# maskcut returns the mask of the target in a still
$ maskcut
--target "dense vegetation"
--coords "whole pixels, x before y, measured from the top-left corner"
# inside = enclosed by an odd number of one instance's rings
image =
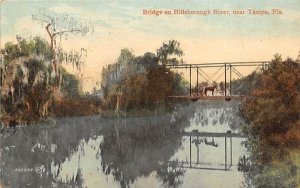
[[[25,40],[19,41],[16,45],[10,42],[5,44],[5,48],[1,49],[1,53],[3,56],[3,63],[1,67],[1,120],[5,126],[12,126],[33,123],[50,116],[75,115],[79,115],[89,113],[90,108],[94,113],[95,107],[89,108],[92,103],[90,100],[85,100],[85,97],[81,97],[83,92],[79,86],[79,79],[65,70],[62,66],[58,65],[54,66],[53,50],[50,49],[48,43],[44,40],[38,37],[31,40]],[[76,108],[77,113],[66,109],[73,109]],[[81,105],[77,105],[76,101],[82,103]],[[88,107],[84,109],[83,107]]]
[[[275,60],[271,62],[267,70],[263,71],[257,78],[259,83],[257,87],[252,91],[250,96],[244,104],[242,112],[248,123],[244,130],[245,134],[249,137],[246,146],[250,153],[250,158],[253,163],[249,175],[252,180],[255,187],[296,187],[299,176],[297,178],[297,168],[299,168],[300,140],[300,69],[299,60],[288,59],[283,61],[280,56],[276,56]]]
[[[148,52],[141,56],[136,57],[133,52],[127,49],[123,49],[116,63],[108,66],[102,70],[102,77],[103,105],[103,109],[109,110],[122,111],[137,109],[146,109],[153,110],[159,107],[164,107],[167,103],[167,96],[174,95],[182,95],[186,93],[186,90],[184,86],[184,81],[181,74],[170,71],[165,65],[169,63],[179,63],[180,61],[175,58],[169,58],[172,56],[181,56],[183,53],[177,41],[169,41],[169,43],[164,43],[162,47],[157,50],[157,54],[155,54]]]

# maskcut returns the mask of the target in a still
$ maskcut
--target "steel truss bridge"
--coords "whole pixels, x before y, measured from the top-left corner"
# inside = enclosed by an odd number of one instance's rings
[[[243,98],[243,96],[232,96],[232,76],[235,75],[240,79],[244,77],[237,69],[239,67],[256,67],[257,69],[266,70],[271,61],[260,61],[258,62],[234,62],[216,63],[194,64],[170,64],[166,65],[167,68],[174,69],[189,69],[189,96],[168,96],[171,98],[188,98],[192,100],[194,99],[199,100],[197,99],[208,100],[206,99],[213,100],[219,100],[230,99],[239,100]],[[213,80],[212,78],[220,74],[215,80],[217,80],[224,76],[224,93],[221,91],[218,92],[223,93],[223,96],[204,96],[199,93],[199,79],[205,80],[209,84],[213,84],[208,80]],[[197,89],[196,96],[192,96],[192,75],[193,71],[191,70],[196,70],[196,83]],[[207,74],[207,70],[213,68],[219,68],[215,73],[210,76]]]

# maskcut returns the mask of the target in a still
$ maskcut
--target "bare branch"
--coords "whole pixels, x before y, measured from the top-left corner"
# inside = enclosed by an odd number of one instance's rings
[[[46,27],[45,27],[47,32],[50,37],[53,37],[49,29],[50,25],[51,26],[50,22],[49,25],[48,23]]]
[[[53,34],[53,38],[54,37],[57,35],[61,35],[65,33],[69,33],[80,32],[81,34],[82,30],[76,29],[78,30],[67,30],[58,32]]]
[[[85,35],[93,30],[92,26],[82,21],[69,16],[70,15],[64,14],[61,15],[49,13],[45,13],[45,9],[41,10],[38,14],[32,15],[32,19],[41,22],[42,24],[46,24],[45,29],[48,35],[50,40],[49,44],[51,51],[52,49],[53,57],[51,58],[55,58],[59,56],[63,59],[64,53],[59,48],[60,43],[56,46],[57,35],[58,36],[62,37],[63,36],[67,37],[70,34],[80,34]],[[84,54],[83,55],[81,50],[81,54],[72,53],[68,55],[65,55],[65,59],[67,63],[69,62],[74,63],[78,67],[83,63],[82,59],[86,58],[86,53]],[[55,63],[58,61],[52,61]]]

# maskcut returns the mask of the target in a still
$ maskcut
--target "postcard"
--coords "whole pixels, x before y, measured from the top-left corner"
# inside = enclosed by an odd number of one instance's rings
[[[63,0],[59,1],[43,0],[0,0],[0,188],[51,188],[77,187],[88,188],[165,188],[171,187],[186,188],[293,188],[300,187],[300,102],[300,0],[266,0],[174,0]]]

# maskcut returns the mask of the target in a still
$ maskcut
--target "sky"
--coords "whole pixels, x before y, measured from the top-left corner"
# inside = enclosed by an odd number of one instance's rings
[[[166,0],[91,0],[87,1],[79,0],[75,1],[17,0],[2,0],[0,4],[0,17],[1,35],[0,46],[3,47],[6,42],[11,41],[16,42],[16,35],[20,35],[24,38],[37,35],[49,40],[44,25],[37,21],[32,21],[32,15],[38,14],[42,10],[50,14],[67,14],[93,26],[94,30],[85,36],[71,35],[61,41],[64,48],[78,50],[82,48],[87,49],[88,56],[85,64],[82,68],[82,73],[84,77],[84,89],[87,91],[99,86],[102,67],[115,62],[119,55],[121,49],[126,48],[132,49],[137,56],[142,55],[146,52],[156,52],[163,42],[173,39],[179,41],[185,54],[183,58],[187,63],[197,63],[251,61],[267,61],[272,59],[275,53],[281,54],[284,58],[288,57],[297,58],[300,48],[300,0],[294,0]],[[247,14],[248,9],[259,10],[266,10],[271,13],[265,16],[249,14],[241,15],[164,15],[157,16],[153,15],[143,15],[143,10],[175,10],[173,9],[195,10],[199,11],[210,10],[245,10]],[[280,9],[284,14],[272,14],[272,9]]]

